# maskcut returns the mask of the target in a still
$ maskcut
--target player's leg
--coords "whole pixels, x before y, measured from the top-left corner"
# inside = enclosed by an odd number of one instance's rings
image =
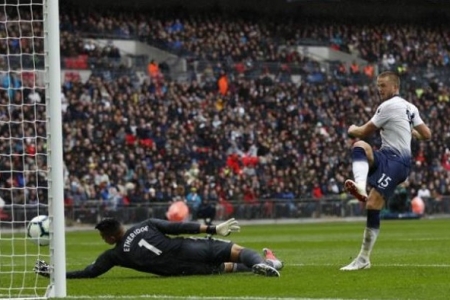
[[[366,205],[367,215],[367,221],[362,244],[361,250],[357,258],[349,265],[340,269],[342,270],[358,270],[370,267],[370,254],[377,238],[380,228],[380,212],[385,204],[385,200],[390,198],[394,193],[397,185],[405,180],[409,174],[410,168],[399,155],[389,150],[381,150],[373,152],[374,158],[374,166],[369,174],[368,180],[369,184],[373,187],[368,197]]]
[[[368,201],[366,206],[367,214],[366,228],[365,228],[362,245],[360,252],[358,256],[362,258],[368,262],[370,258],[370,254],[378,236],[380,229],[380,213],[385,205],[385,201],[384,196],[380,194],[377,190],[373,188],[370,193]]]
[[[227,262],[225,263],[224,264],[224,272],[227,273],[247,272],[252,272],[252,268],[248,267],[245,265],[241,263]]]
[[[282,262],[274,255],[273,251],[268,248],[264,248],[263,251],[263,256],[265,260],[266,263],[271,266],[277,270],[281,270],[283,267],[283,262]],[[238,263],[228,262],[224,264],[224,272],[226,273],[237,272],[248,272],[252,271],[252,267],[248,267],[244,264],[242,263]]]
[[[365,202],[367,199],[367,191],[366,191],[368,172],[369,174],[369,168],[374,165],[374,156],[372,148],[369,144],[363,141],[358,141],[353,144],[352,149],[352,168],[354,180],[349,179],[345,181],[345,187],[347,191],[360,201]]]
[[[366,227],[364,231],[362,244],[361,249],[358,255],[350,264],[346,266],[341,268],[341,270],[348,271],[358,270],[363,269],[367,269],[371,267],[370,260],[370,254],[376,241],[380,228],[380,212],[384,205],[385,201],[383,197],[376,189],[372,188],[368,197],[366,204],[367,216]]]
[[[230,254],[230,261],[235,263],[242,264],[248,268],[250,268],[256,274],[272,277],[279,277],[280,273],[276,269],[271,263],[270,261],[266,261],[260,254],[255,251],[251,249],[245,248],[236,244],[233,244]]]

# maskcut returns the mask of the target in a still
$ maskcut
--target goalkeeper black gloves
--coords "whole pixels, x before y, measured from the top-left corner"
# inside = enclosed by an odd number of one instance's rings
[[[49,264],[42,260],[37,260],[34,267],[33,271],[37,274],[47,278],[50,277],[51,268]]]

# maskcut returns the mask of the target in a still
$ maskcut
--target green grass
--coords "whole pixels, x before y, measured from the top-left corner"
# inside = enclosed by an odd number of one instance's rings
[[[209,297],[233,299],[257,299],[261,297],[282,298],[379,299],[448,299],[450,294],[450,247],[449,220],[382,221],[382,229],[373,253],[371,269],[355,272],[339,272],[340,267],[350,262],[359,251],[364,222],[274,225],[244,225],[241,232],[232,236],[233,241],[247,247],[259,250],[266,246],[272,248],[285,263],[281,278],[262,278],[249,273],[220,275],[164,278],[120,268],[115,268],[97,279],[75,280],[67,281],[67,291],[69,296],[81,299],[83,295],[93,299],[108,295],[110,299],[121,298],[163,298],[168,299],[172,296],[182,299],[188,297],[205,298]],[[67,234],[67,270],[73,270],[83,268],[94,260],[100,252],[108,248],[99,237],[95,230],[87,232],[71,232]],[[13,276],[5,274],[11,267],[11,260],[4,259],[5,254],[12,253],[11,244],[3,234],[0,246],[1,263],[0,268],[0,294],[5,294],[4,288],[12,284],[19,288],[23,282],[32,286],[36,279],[39,286],[44,286],[48,283],[46,278],[36,278],[31,272],[24,275],[21,271],[30,270],[34,263],[35,255],[16,259],[15,268],[19,273]],[[20,241],[14,245],[14,254],[36,251],[36,246]],[[48,247],[40,251],[48,253]]]

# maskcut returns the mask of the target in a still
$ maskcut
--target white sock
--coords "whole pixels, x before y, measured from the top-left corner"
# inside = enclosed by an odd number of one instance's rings
[[[364,184],[364,188],[366,187],[366,183],[369,170],[369,165],[367,161],[354,161],[352,164],[352,169],[354,177],[356,183],[360,184],[362,183]]]
[[[379,229],[370,228],[366,227],[364,232],[362,245],[361,248],[360,252],[358,256],[363,258],[367,260],[370,258],[370,255],[379,233]]]

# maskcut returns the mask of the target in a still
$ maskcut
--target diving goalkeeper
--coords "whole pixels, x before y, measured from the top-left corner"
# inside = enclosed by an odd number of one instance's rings
[[[253,250],[248,249],[229,241],[210,238],[175,237],[170,236],[182,234],[197,234],[204,233],[212,235],[228,236],[232,232],[240,232],[240,227],[235,219],[230,219],[216,226],[199,224],[194,222],[173,222],[157,219],[148,219],[126,230],[120,222],[112,218],[108,218],[103,220],[95,226],[105,243],[116,246],[104,252],[91,264],[82,270],[66,272],[66,278],[70,279],[79,278],[95,278],[105,273],[115,266],[119,266],[144,272],[165,276],[202,275],[218,274],[233,272],[252,272],[259,275],[274,277],[280,277],[279,271],[283,265],[273,254],[271,250],[264,248],[264,257]],[[52,269],[45,261],[37,260],[34,270],[37,274],[48,277]]]

